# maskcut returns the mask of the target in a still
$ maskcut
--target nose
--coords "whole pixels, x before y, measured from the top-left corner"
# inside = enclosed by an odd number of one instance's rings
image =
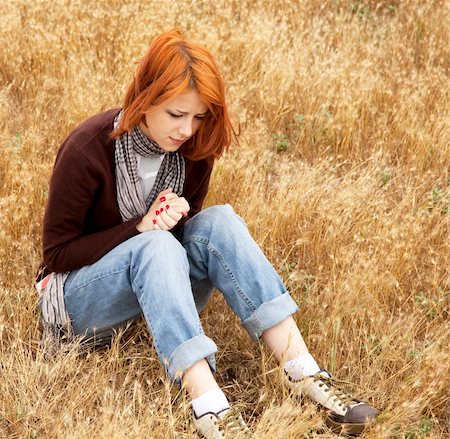
[[[184,138],[186,138],[191,137],[194,131],[194,120],[186,117],[187,118],[181,118],[183,119],[178,129],[179,134]]]

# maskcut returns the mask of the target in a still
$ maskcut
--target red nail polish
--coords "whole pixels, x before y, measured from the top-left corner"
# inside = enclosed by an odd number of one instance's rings
[[[166,196],[165,198],[164,196],[160,198],[160,202],[162,202],[166,201]]]
[[[164,208],[162,207],[160,210],[160,212],[163,212]]]
[[[156,210],[155,214],[158,215],[159,215],[159,210]]]
[[[169,209],[170,206],[168,205],[166,205],[166,210]]]
[[[154,218],[153,220],[153,224],[156,224],[157,222]]]

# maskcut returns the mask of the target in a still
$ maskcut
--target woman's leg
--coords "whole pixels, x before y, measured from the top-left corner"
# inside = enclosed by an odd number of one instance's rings
[[[249,233],[242,219],[235,214],[230,205],[212,207],[202,211],[186,223],[183,238],[183,244],[187,251],[191,270],[191,277],[195,279],[210,279],[213,285],[221,291],[233,311],[240,317],[243,324],[253,339],[262,338],[277,359],[281,362],[298,394],[304,393],[331,410],[330,422],[333,427],[348,429],[352,432],[359,433],[375,418],[378,412],[366,404],[337,389],[326,372],[320,372],[319,367],[309,352],[292,315],[297,309],[295,303],[287,292],[281,280]]]
[[[291,316],[273,327],[266,330],[261,337],[275,357],[279,362],[292,360],[302,355],[305,355],[309,353],[308,349],[298,328],[292,316]]]
[[[196,282],[211,281],[213,285],[221,291],[232,309],[242,320],[251,337],[255,339],[262,338],[279,361],[288,361],[300,358],[303,364],[303,373],[314,374],[320,370],[310,355],[298,328],[291,316],[298,308],[291,298],[278,275],[249,233],[245,224],[229,205],[212,207],[204,210],[186,223],[183,238],[183,244],[187,251],[191,269],[191,278]]]
[[[127,322],[143,313],[152,334],[155,348],[162,363],[173,380],[179,378],[181,373],[198,362],[206,358],[211,368],[215,368],[214,355],[217,349],[212,340],[205,336],[199,318],[191,288],[189,273],[189,266],[185,250],[169,231],[152,231],[134,237],[118,246],[94,264],[71,272],[65,284],[65,302],[76,334],[91,336],[104,333]]]
[[[171,378],[177,381],[181,379],[192,400],[196,428],[208,437],[214,432],[220,432],[220,421],[228,415],[229,405],[225,396],[218,386],[211,372],[215,367],[214,354],[218,348],[203,332],[198,313],[205,305],[212,292],[212,285],[207,279],[190,281],[189,266],[185,250],[169,231],[152,231],[136,236],[118,246],[94,264],[70,273],[65,285],[65,300],[75,333],[88,336],[107,333],[143,313],[153,337],[154,344],[160,360]]]
[[[192,399],[197,398],[203,394],[214,389],[219,389],[217,382],[215,380],[208,363],[204,358],[185,370],[185,371],[182,377],[182,384]],[[196,307],[199,315],[207,304],[212,295],[214,288],[208,279],[199,280],[191,279],[191,287]]]
[[[297,306],[287,291],[280,278],[249,233],[245,224],[229,205],[210,207],[200,212],[186,223],[182,239],[183,245],[186,249],[190,265],[190,275],[193,280],[198,281],[209,279],[214,287],[220,290],[233,311],[237,314],[251,337],[256,340],[268,329],[273,327],[285,320],[297,310]]]

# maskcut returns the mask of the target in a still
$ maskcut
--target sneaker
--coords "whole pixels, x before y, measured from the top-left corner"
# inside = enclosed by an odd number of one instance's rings
[[[232,409],[225,409],[218,413],[208,412],[198,418],[193,412],[193,422],[195,427],[202,437],[209,439],[222,439],[229,438],[231,439],[243,437],[247,438],[252,437],[252,434],[242,417],[240,413]]]
[[[305,395],[331,411],[326,420],[327,425],[334,433],[345,433],[355,435],[362,433],[374,420],[380,412],[361,400],[355,398],[340,388],[338,382],[332,378],[326,370],[322,370],[316,374],[299,381],[293,381],[288,379],[289,386],[295,393]]]

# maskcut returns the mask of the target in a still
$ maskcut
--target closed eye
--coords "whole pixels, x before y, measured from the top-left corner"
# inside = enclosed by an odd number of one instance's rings
[[[171,117],[176,118],[180,118],[184,116],[184,114],[176,114],[171,112],[167,112]],[[203,115],[197,115],[194,117],[198,120],[201,120],[205,118],[206,116],[206,114],[201,114]]]

